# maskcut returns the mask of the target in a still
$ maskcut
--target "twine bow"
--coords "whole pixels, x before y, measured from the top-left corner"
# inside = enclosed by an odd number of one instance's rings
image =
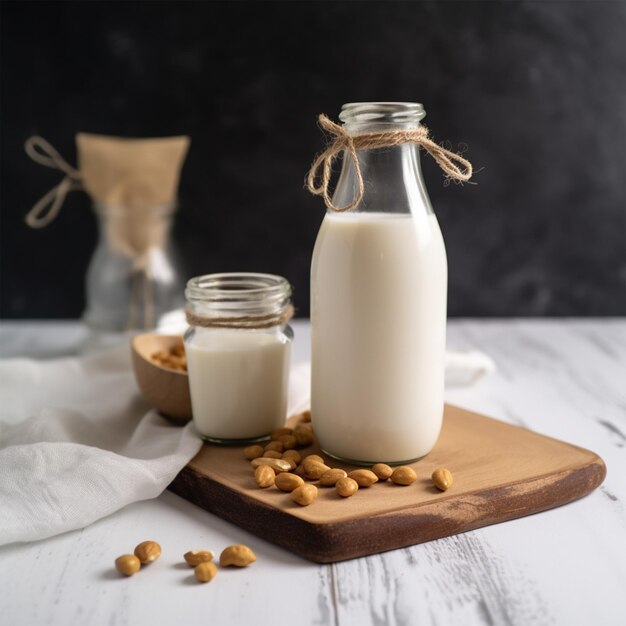
[[[80,172],[64,160],[55,148],[41,136],[32,136],[25,143],[25,152],[34,161],[40,164],[63,172],[65,176],[58,185],[54,187],[35,203],[26,216],[25,221],[32,228],[43,228],[53,221],[58,215],[68,193],[82,188],[82,181]]]
[[[335,123],[322,113],[318,118],[320,127],[331,136],[332,140],[326,149],[315,158],[306,178],[306,186],[309,192],[323,197],[326,207],[334,212],[343,212],[353,209],[362,201],[364,194],[364,184],[357,154],[357,150],[396,146],[405,143],[414,143],[425,149],[437,163],[449,179],[465,182],[470,180],[473,171],[472,164],[459,154],[446,149],[432,140],[429,135],[429,131],[424,125],[416,128],[362,133],[351,135],[341,126]],[[333,162],[343,150],[352,161],[357,183],[357,193],[350,204],[340,207],[333,204],[329,189]]]

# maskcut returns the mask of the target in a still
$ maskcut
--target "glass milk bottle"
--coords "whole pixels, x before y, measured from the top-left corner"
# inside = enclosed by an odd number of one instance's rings
[[[364,184],[364,195],[356,207],[344,212],[327,211],[314,248],[311,275],[312,371],[311,409],[313,426],[322,449],[333,457],[359,464],[381,462],[396,464],[417,460],[432,450],[441,430],[443,407],[447,285],[447,261],[443,239],[422,179],[418,147],[415,143],[356,151]],[[354,103],[343,105],[340,118],[349,134],[416,128],[426,114],[421,103]],[[350,205],[358,185],[353,161],[344,154],[343,167],[332,201],[337,208]]]

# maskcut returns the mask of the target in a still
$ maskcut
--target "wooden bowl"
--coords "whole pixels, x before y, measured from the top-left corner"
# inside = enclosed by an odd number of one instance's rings
[[[171,336],[148,333],[133,337],[131,344],[132,359],[136,379],[139,387],[146,401],[166,417],[178,423],[183,424],[191,420],[192,416],[188,377],[187,373],[162,366],[151,359],[151,355],[159,351],[170,351],[173,347],[182,345],[183,341],[181,336]]]

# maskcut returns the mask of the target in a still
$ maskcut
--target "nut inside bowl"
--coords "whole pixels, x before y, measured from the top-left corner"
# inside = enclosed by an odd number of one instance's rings
[[[171,353],[184,348],[182,337],[178,336],[160,335],[153,333],[145,333],[132,338],[131,347],[132,359],[136,379],[143,396],[147,402],[165,416],[178,423],[185,423],[191,420],[192,416],[188,377],[187,372],[160,364],[153,356],[158,353]]]

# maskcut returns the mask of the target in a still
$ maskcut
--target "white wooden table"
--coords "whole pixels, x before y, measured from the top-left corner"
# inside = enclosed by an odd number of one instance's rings
[[[447,389],[447,401],[596,451],[605,461],[609,470],[605,483],[588,497],[558,509],[421,545],[333,565],[315,565],[263,541],[167,492],[155,500],[134,504],[82,530],[32,544],[16,544],[0,548],[0,625],[5,626],[52,624],[65,626],[110,625],[155,626],[317,624],[343,625],[548,624],[604,626],[626,622],[626,324],[625,320],[536,320],[450,321],[448,345],[452,348],[484,350],[497,361],[498,371],[471,387]],[[0,328],[1,356],[54,356],[70,352],[80,343],[82,332],[77,322],[5,322]],[[205,547],[217,551],[235,541],[248,544],[257,552],[258,562],[243,571],[221,570],[209,585],[198,585],[179,557],[191,547]],[[160,560],[132,579],[121,579],[112,568],[114,558],[148,537],[158,540],[165,550]],[[308,359],[308,323],[295,322],[295,361]]]

